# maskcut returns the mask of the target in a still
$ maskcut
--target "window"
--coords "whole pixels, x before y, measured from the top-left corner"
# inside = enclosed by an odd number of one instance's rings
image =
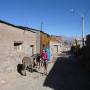
[[[17,43],[15,40],[14,45],[14,49],[18,51],[21,51],[22,49],[22,45],[23,43],[19,41]]]

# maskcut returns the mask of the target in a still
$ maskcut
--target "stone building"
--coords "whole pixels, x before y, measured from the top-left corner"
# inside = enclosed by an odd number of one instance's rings
[[[30,29],[35,32],[36,32],[36,51],[37,53],[41,53],[42,52],[42,48],[43,49],[46,47],[50,48],[49,47],[50,39],[50,35],[40,30],[34,29]]]
[[[36,53],[36,33],[33,31],[31,31],[26,29],[22,29],[19,27],[4,21],[0,20],[0,72],[10,72],[16,70],[16,67],[18,63],[21,63],[22,58],[25,56],[31,56],[32,54]]]
[[[51,35],[50,38],[50,50],[52,57],[54,57],[58,55],[60,55],[60,54],[63,50],[63,40],[61,36],[59,36]]]
[[[47,47],[49,48],[50,36],[50,35],[40,30],[27,27],[19,26],[18,25],[19,28],[29,30],[36,33],[36,53],[41,53],[42,49],[45,49],[43,48]]]

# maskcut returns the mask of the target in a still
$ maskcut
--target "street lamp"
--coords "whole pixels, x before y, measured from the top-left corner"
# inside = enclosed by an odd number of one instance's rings
[[[84,15],[83,14],[79,12],[74,10],[75,9],[71,9],[71,12],[78,14],[81,18],[82,20],[82,46],[84,46]]]

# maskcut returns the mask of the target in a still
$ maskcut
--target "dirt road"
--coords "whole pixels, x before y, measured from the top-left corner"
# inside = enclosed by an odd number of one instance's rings
[[[46,76],[45,75],[41,76],[43,75],[41,74],[43,70],[43,68],[42,68],[37,72],[35,72],[31,73],[27,71],[27,76],[21,76],[20,74],[16,73],[12,73],[5,76],[1,75],[0,81],[1,85],[0,86],[0,90],[54,90],[49,88],[50,87],[44,87],[43,84],[45,80]],[[48,74],[53,65],[53,63],[49,63],[48,68]]]
[[[0,85],[0,90],[90,90],[90,71],[85,70],[82,68],[80,66],[77,59],[72,55],[65,53],[60,56],[62,57],[57,57],[57,61],[56,59],[55,63],[50,63],[48,66],[48,75],[46,76],[42,76],[41,71],[42,73],[42,69],[37,72],[32,73],[28,72],[27,71],[27,76],[22,76],[16,73],[8,75],[7,76],[6,80],[8,81],[3,81],[6,79],[0,79],[0,80],[3,85]],[[0,78],[4,77],[2,76],[4,75],[0,76]]]

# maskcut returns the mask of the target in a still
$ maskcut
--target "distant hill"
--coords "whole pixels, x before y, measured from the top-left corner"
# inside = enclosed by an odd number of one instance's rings
[[[66,40],[69,42],[74,40],[75,38],[76,37],[71,37],[63,36],[65,41]]]

